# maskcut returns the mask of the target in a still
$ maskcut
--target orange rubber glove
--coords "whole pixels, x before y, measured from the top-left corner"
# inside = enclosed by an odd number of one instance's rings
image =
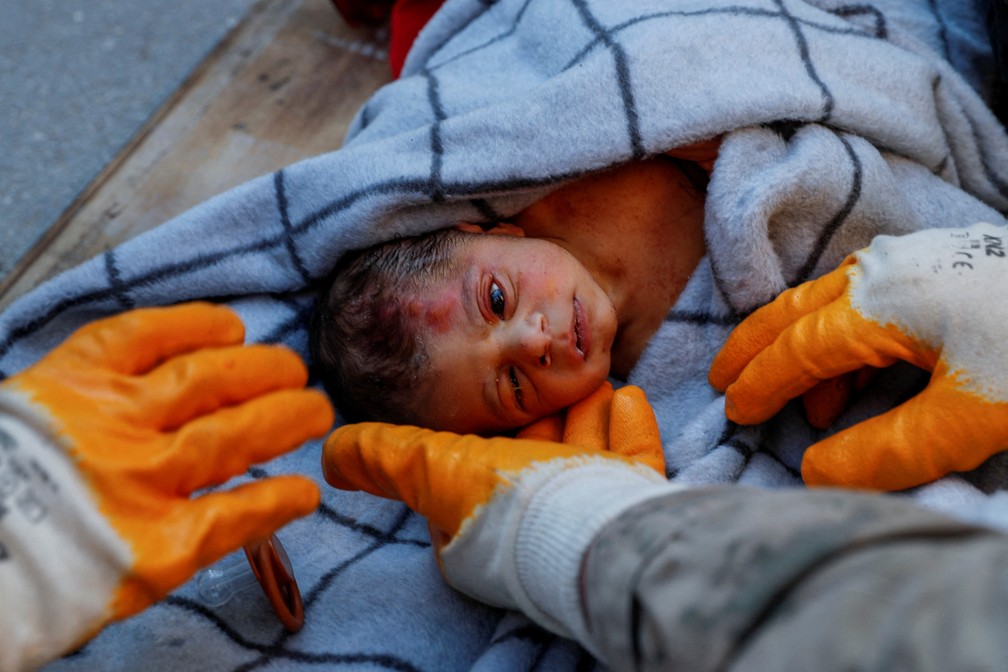
[[[191,499],[189,494],[242,473],[253,463],[271,459],[330,429],[334,417],[324,395],[303,388],[308,376],[302,361],[291,351],[269,346],[242,346],[245,328],[230,309],[206,304],[192,304],[171,308],[138,310],[84,326],[35,365],[0,384],[0,532],[0,669],[29,669],[76,646],[111,621],[137,613],[188,579],[196,570],[316,509],[319,499],[318,487],[306,477],[276,477]]]
[[[745,424],[761,422],[771,417],[789,400],[821,381],[865,366],[886,367],[901,359],[933,373],[926,389],[917,396],[886,413],[863,422],[811,446],[803,456],[802,475],[808,485],[841,485],[894,491],[928,482],[951,472],[973,469],[993,454],[1008,447],[1008,358],[1003,335],[1008,326],[1008,304],[1001,289],[1008,287],[1008,230],[987,223],[964,229],[925,231],[903,237],[880,237],[825,276],[788,291],[753,314],[734,331],[710,367],[710,383],[726,393],[726,414],[734,421]]]
[[[611,452],[643,464],[664,475],[665,463],[659,431],[653,412],[642,389],[630,384],[615,391],[610,383],[605,382],[591,395],[558,414],[544,418],[520,430],[516,438],[535,439],[565,444],[581,449],[585,452]]]
[[[323,469],[327,482],[341,489],[360,490],[401,501],[428,519],[443,574],[451,585],[479,600],[501,607],[518,608],[548,628],[568,636],[580,628],[576,579],[585,542],[612,516],[616,502],[628,496],[635,501],[668,486],[662,473],[626,455],[648,455],[651,463],[662,448],[653,412],[640,389],[625,387],[613,393],[608,385],[570,408],[563,424],[555,417],[534,424],[518,438],[488,438],[378,423],[364,423],[340,427],[327,439],[323,453]],[[537,492],[567,488],[575,510],[585,519],[579,526],[561,526],[547,533],[549,563],[537,556],[545,544],[528,542],[522,534],[523,521],[548,517],[552,512],[535,513]],[[519,575],[523,562],[539,572],[547,565],[561,577],[552,583],[563,595],[555,600],[544,599],[540,590],[530,595]],[[570,444],[554,441],[561,436]],[[605,474],[593,480],[591,474]]]

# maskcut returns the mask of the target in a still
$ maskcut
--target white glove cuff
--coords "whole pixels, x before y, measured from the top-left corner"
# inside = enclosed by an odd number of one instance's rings
[[[667,493],[671,487],[666,480],[649,468],[631,466],[607,459],[589,461],[561,471],[536,488],[523,517],[516,537],[515,556],[518,580],[523,590],[523,610],[544,626],[556,632],[576,639],[590,649],[591,642],[582,611],[580,576],[585,553],[603,527],[628,509],[651,498]]]
[[[121,576],[131,562],[130,551],[101,516],[73,464],[53,433],[51,421],[19,394],[0,389],[0,594],[4,606],[0,613],[0,670],[33,669],[90,636],[110,616],[109,604]]]
[[[559,458],[531,465],[517,473],[500,474],[505,481],[488,503],[473,513],[439,556],[444,575],[455,588],[484,602],[505,608],[519,609],[538,624],[558,634],[576,639],[594,653],[581,610],[580,581],[582,558],[600,530],[623,511],[647,499],[667,493],[670,487],[661,475],[642,465],[632,465],[606,457],[585,456],[574,458]]]

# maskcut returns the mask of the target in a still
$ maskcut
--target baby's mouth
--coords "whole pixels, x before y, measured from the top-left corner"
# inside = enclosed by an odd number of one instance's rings
[[[575,298],[573,303],[574,309],[573,313],[574,321],[573,327],[575,348],[582,359],[586,359],[589,351],[591,342],[590,329],[587,316],[582,305],[579,300]]]

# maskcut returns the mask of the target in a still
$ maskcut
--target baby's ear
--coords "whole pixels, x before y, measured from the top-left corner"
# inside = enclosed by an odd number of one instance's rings
[[[506,222],[499,222],[487,225],[481,225],[463,222],[456,225],[455,228],[460,231],[471,233],[484,233],[494,235],[507,235],[521,237],[525,236],[524,230],[514,224]]]

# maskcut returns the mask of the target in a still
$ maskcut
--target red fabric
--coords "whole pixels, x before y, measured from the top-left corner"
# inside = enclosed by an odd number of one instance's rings
[[[444,0],[331,0],[336,9],[348,24],[355,26],[365,25],[376,26],[388,20],[390,25],[389,56],[390,67],[394,77],[399,78],[406,57],[419,32],[439,8]]]
[[[389,60],[392,73],[395,78],[399,77],[408,52],[420,31],[442,4],[444,0],[396,0],[391,12],[390,25]]]

